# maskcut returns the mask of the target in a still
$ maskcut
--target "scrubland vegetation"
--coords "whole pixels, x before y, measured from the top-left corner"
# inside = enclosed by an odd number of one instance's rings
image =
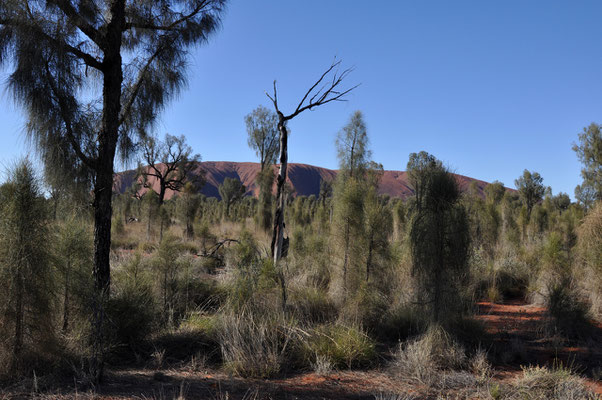
[[[339,170],[334,181],[322,181],[318,196],[296,196],[287,178],[289,121],[307,111],[344,98],[358,86],[343,86],[352,69],[340,70],[336,58],[288,114],[279,109],[277,83],[268,97],[276,112],[260,106],[245,118],[251,148],[256,151],[261,167],[256,179],[257,198],[249,196],[240,180],[227,176],[219,188],[220,199],[200,196],[204,173],[195,169],[200,158],[181,136],[153,137],[157,115],[184,85],[188,50],[207,41],[219,26],[225,0],[193,0],[184,2],[81,1],[76,6],[68,1],[29,2],[7,1],[0,2],[0,64],[10,69],[9,90],[27,115],[27,135],[45,167],[39,173],[27,159],[12,166],[0,191],[0,395],[10,397],[92,397],[118,389],[116,396],[187,397],[186,379],[192,391],[213,375],[261,388],[238,398],[289,398],[266,388],[274,382],[303,374],[324,379],[351,371],[388,377],[384,390],[355,393],[356,398],[399,399],[434,398],[531,399],[595,399],[590,385],[600,384],[602,373],[602,141],[599,124],[592,124],[580,134],[574,148],[583,166],[583,183],[576,188],[576,202],[544,185],[540,173],[526,170],[514,183],[517,190],[507,189],[501,181],[463,191],[444,161],[424,152],[399,155],[399,169],[406,167],[413,196],[403,199],[378,194],[384,167],[372,159],[363,113],[355,111],[335,139]],[[113,192],[115,158],[139,162],[136,180],[124,194]],[[168,392],[148,392],[154,382],[170,382],[176,374],[183,376]],[[499,304],[511,304],[519,310],[505,320],[491,311]],[[229,388],[211,387],[213,398],[230,398]],[[314,398],[337,397],[342,395],[316,391]]]
[[[527,171],[516,181],[518,191],[508,190],[499,181],[486,186],[483,198],[474,186],[461,193],[455,178],[441,162],[427,152],[411,153],[407,167],[414,195],[406,200],[378,195],[377,190],[382,167],[370,160],[368,137],[361,113],[355,113],[336,140],[340,169],[335,182],[323,182],[319,197],[287,196],[285,237],[289,244],[276,267],[271,256],[266,210],[275,207],[270,193],[245,198],[239,182],[226,180],[220,190],[222,200],[200,196],[192,183],[183,184],[177,195],[161,203],[152,188],[140,197],[140,185],[114,197],[111,261],[111,294],[105,309],[107,322],[102,340],[108,369],[219,371],[244,378],[274,378],[309,372],[322,376],[345,370],[377,370],[424,393],[497,399],[594,398],[579,376],[600,379],[601,359],[573,360],[555,356],[549,365],[533,366],[520,339],[497,342],[484,321],[477,318],[480,302],[520,301],[545,307],[544,319],[537,321],[537,336],[544,346],[584,347],[596,350],[602,318],[602,205],[599,201],[587,206],[571,202],[565,194],[553,195],[538,176]],[[51,197],[43,196],[44,183],[26,160],[13,168],[0,191],[2,216],[2,332],[0,373],[5,384],[19,385],[35,375],[36,385],[52,388],[55,377],[74,377],[76,386],[88,389],[88,360],[92,351],[90,316],[94,309],[91,268],[93,242],[90,209],[78,200],[86,194],[66,191]],[[510,383],[496,379],[496,367],[524,367]]]

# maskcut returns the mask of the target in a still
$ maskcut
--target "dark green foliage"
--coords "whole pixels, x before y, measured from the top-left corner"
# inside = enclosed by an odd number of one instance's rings
[[[107,316],[106,337],[108,338],[110,346],[114,346],[116,351],[122,345],[126,345],[133,348],[140,345],[154,329],[159,320],[159,314],[153,293],[150,285],[144,284],[133,285],[126,283],[123,287],[119,287],[111,297],[107,305]]]
[[[94,262],[92,271],[95,279],[93,315],[91,321],[94,331],[94,343],[90,369],[93,381],[99,381],[103,373],[103,341],[104,309],[110,293],[111,207],[115,156],[119,155],[125,161],[130,160],[137,140],[144,137],[170,99],[177,95],[185,83],[186,59],[190,48],[206,41],[218,27],[225,0],[203,0],[164,2],[137,2],[124,0],[105,2],[76,2],[0,1],[0,65],[11,68],[8,84],[16,102],[25,109],[27,116],[27,134],[39,152],[48,170],[54,170],[56,175],[65,174],[69,181],[93,182],[94,242]]]
[[[158,274],[156,281],[160,290],[162,307],[162,318],[164,323],[173,325],[179,316],[176,312],[176,297],[178,293],[178,279],[180,271],[180,264],[177,259],[181,253],[181,241],[176,237],[168,234],[161,242],[152,260],[152,267]]]
[[[420,288],[420,296],[430,312],[432,322],[437,323],[454,315],[453,307],[458,305],[460,282],[466,278],[469,246],[469,230],[467,218],[464,208],[459,202],[459,190],[455,179],[436,158],[423,151],[419,154],[411,154],[407,170],[416,196],[413,202],[414,211],[412,217],[410,231],[410,242],[412,257],[412,269]]]
[[[393,231],[393,217],[385,202],[377,196],[376,187],[374,184],[369,190],[366,196],[364,207],[365,240],[367,248],[366,260],[365,264],[366,282],[376,277],[382,277],[382,267],[390,262],[388,255],[389,241]]]
[[[593,123],[588,127],[583,129],[583,132],[579,134],[579,144],[573,144],[573,148],[583,166],[581,173],[583,179],[583,183],[575,188],[575,195],[578,201],[589,208],[597,201],[602,200],[602,132],[599,124]]]
[[[154,224],[155,226],[155,222],[159,216],[160,209],[160,205],[158,199],[158,195],[153,190],[149,190],[143,195],[142,201],[144,205],[147,228],[146,235],[146,240],[150,242],[153,229]]]
[[[486,196],[486,200],[491,203],[495,204],[499,204],[503,199],[506,190],[502,182],[495,181],[485,187],[484,189]]]
[[[225,178],[224,182],[219,186],[219,193],[222,201],[226,206],[225,214],[228,219],[230,216],[230,209],[232,205],[242,199],[246,191],[245,187],[240,180],[233,178]]]
[[[569,278],[560,279],[549,283],[546,289],[545,303],[548,315],[548,335],[560,335],[569,339],[585,339],[590,338],[592,326],[589,320],[587,305],[579,300],[575,287]]]
[[[272,214],[273,198],[272,189],[274,181],[274,176],[273,169],[270,167],[260,171],[257,177],[257,182],[260,188],[258,204],[257,220],[260,227],[267,232],[272,226]]]
[[[543,184],[543,179],[538,172],[534,172],[532,173],[525,169],[522,176],[515,180],[515,184],[521,199],[526,209],[526,222],[529,222],[532,210],[535,205],[542,200],[544,194],[546,189]]]
[[[16,165],[10,174],[7,182],[2,187],[0,193],[0,279],[3,289],[0,295],[0,368],[0,374],[10,373],[14,375],[37,368],[26,359],[42,354],[52,349],[54,337],[53,305],[51,295],[55,288],[55,280],[51,270],[50,237],[48,226],[49,215],[38,181],[29,162],[25,160]]]
[[[188,182],[185,186],[177,200],[178,209],[185,224],[185,236],[189,239],[194,239],[194,223],[196,215],[201,203],[201,199],[200,195],[196,193],[196,189],[192,183]]]
[[[72,217],[59,226],[53,250],[53,262],[59,275],[59,293],[61,293],[62,315],[61,323],[63,334],[67,333],[73,325],[74,320],[80,323],[86,319],[90,309],[89,295],[93,285],[89,271],[89,266],[92,262],[93,250],[93,241],[90,227],[78,218]]]

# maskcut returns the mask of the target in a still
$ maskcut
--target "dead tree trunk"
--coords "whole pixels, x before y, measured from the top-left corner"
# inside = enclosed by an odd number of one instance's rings
[[[284,233],[284,215],[286,200],[284,190],[287,174],[288,151],[287,146],[288,134],[286,123],[304,111],[334,101],[345,101],[344,96],[357,87],[357,85],[346,90],[339,91],[338,87],[346,76],[353,70],[348,68],[340,74],[337,69],[341,62],[335,60],[331,65],[309,89],[302,98],[293,113],[285,116],[278,107],[278,101],[276,80],[273,85],[273,95],[266,94],[272,102],[279,117],[278,127],[280,135],[280,166],[277,178],[277,206],[274,218],[274,227],[271,247],[274,266],[280,276],[282,292],[282,309],[286,309],[286,288],[284,272],[278,264],[282,256]],[[333,70],[332,80],[324,84],[322,82]]]
[[[282,248],[284,233],[284,214],[286,203],[286,195],[284,189],[287,177],[288,156],[287,151],[288,132],[286,127],[286,123],[282,114],[283,113],[278,112],[280,120],[278,124],[278,129],[280,133],[280,156],[279,154],[280,165],[277,180],[277,206],[274,219],[274,227],[271,248],[274,261],[274,265],[276,266],[282,255]]]
[[[311,87],[306,92],[297,106],[294,112],[288,115],[284,115],[279,108],[276,81],[274,81],[273,88],[273,95],[265,93],[272,102],[279,117],[278,127],[280,135],[280,166],[277,178],[277,206],[274,219],[274,227],[271,247],[275,268],[278,268],[278,262],[282,256],[282,252],[284,228],[284,212],[286,201],[284,190],[287,174],[288,149],[287,148],[288,132],[285,124],[304,111],[326,104],[333,101],[345,101],[344,97],[350,92],[357,87],[357,85],[345,90],[339,91],[339,87],[344,78],[353,70],[347,69],[339,73],[338,68],[341,61],[335,60],[331,65]],[[323,83],[325,79],[332,71],[332,80],[327,80],[327,83]],[[287,298],[284,293],[283,299]]]

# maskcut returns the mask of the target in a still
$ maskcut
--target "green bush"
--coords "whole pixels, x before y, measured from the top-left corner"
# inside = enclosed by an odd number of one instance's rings
[[[125,345],[134,347],[145,339],[153,332],[158,320],[158,312],[151,288],[145,285],[133,286],[135,285],[126,285],[111,297],[106,307],[107,329],[106,335],[110,344],[114,346]]]
[[[328,324],[319,327],[312,331],[310,336],[303,342],[303,349],[305,357],[311,364],[315,363],[317,359],[325,359],[329,361],[332,366],[339,368],[349,368],[364,367],[368,366],[374,362],[377,355],[374,341],[360,329],[355,327],[342,325]]]
[[[587,305],[580,301],[570,281],[564,280],[559,282],[550,284],[547,289],[545,297],[545,303],[548,315],[546,327],[549,335],[559,334],[567,339],[584,339],[590,337],[592,327],[588,317],[588,312]]]
[[[382,317],[380,325],[378,329],[375,333],[378,335],[378,339],[387,342],[396,342],[424,332],[428,324],[425,315],[414,307],[409,305],[401,305],[389,309]]]

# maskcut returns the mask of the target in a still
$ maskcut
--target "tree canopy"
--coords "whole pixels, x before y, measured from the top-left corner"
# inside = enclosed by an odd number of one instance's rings
[[[602,201],[602,134],[600,124],[592,123],[579,134],[579,143],[573,144],[573,149],[577,154],[578,159],[582,164],[581,176],[583,180],[582,184],[577,186],[575,190],[575,195],[578,201],[587,207],[591,207],[595,201]]]
[[[543,179],[538,172],[531,172],[525,169],[521,177],[515,180],[515,184],[521,198],[527,210],[527,221],[529,218],[532,210],[535,204],[542,200],[542,199],[547,188],[543,184]]]
[[[248,144],[256,153],[260,160],[261,172],[268,166],[276,163],[279,147],[278,116],[272,111],[263,106],[259,106],[245,117],[245,122],[248,135]]]
[[[200,154],[193,154],[192,148],[187,144],[184,135],[178,137],[166,134],[164,142],[153,137],[148,137],[143,141],[142,152],[143,159],[147,166],[140,168],[140,174],[143,178],[143,183],[145,187],[152,187],[149,177],[155,178],[159,184],[159,204],[163,204],[167,188],[168,189],[179,192],[191,177],[191,172],[197,167],[196,163],[200,162],[201,158]],[[192,181],[197,184],[201,183],[202,177],[197,174]]]
[[[110,291],[110,259],[113,173],[115,156],[119,155],[123,161],[131,159],[138,138],[144,138],[169,100],[179,93],[186,81],[186,58],[190,47],[205,42],[219,26],[225,0],[130,1],[124,0],[93,1],[51,0],[10,0],[0,2],[0,66],[11,68],[7,84],[16,102],[27,112],[27,135],[39,152],[45,164],[54,166],[56,173],[83,175],[93,184],[94,234],[94,264],[95,290],[92,323],[94,342],[90,368],[93,381],[102,379],[104,346],[103,338],[104,310]]]

